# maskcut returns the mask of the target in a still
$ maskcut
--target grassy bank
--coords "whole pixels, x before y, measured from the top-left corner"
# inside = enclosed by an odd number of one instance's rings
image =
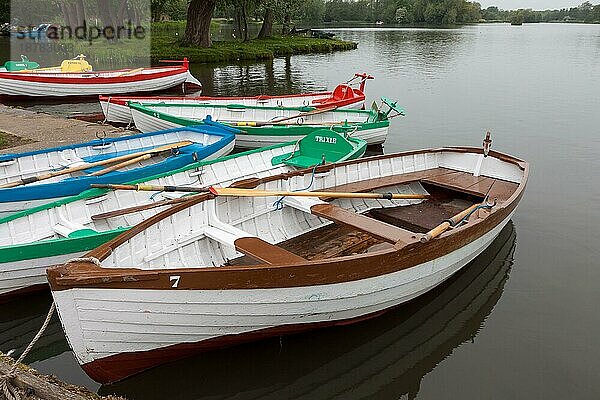
[[[26,144],[32,142],[32,140],[13,135],[2,131],[0,131],[0,150],[9,148]]]
[[[356,43],[332,39],[321,39],[297,36],[274,37],[266,39],[255,39],[245,43],[229,41],[225,42],[213,42],[212,47],[208,49],[183,45],[179,39],[160,35],[153,35],[151,52],[153,62],[163,59],[180,59],[185,55],[193,63],[247,60],[258,60],[271,59],[275,57],[294,55],[298,54],[325,53],[343,50],[349,50],[357,48]]]
[[[336,51],[357,49],[356,43],[333,39],[326,39],[298,36],[276,36],[266,39],[255,39],[244,43],[234,39],[233,24],[227,21],[213,20],[211,24],[211,34],[213,38],[213,46],[207,49],[184,45],[182,41],[185,30],[185,21],[169,21],[152,23],[150,47],[151,59],[154,64],[162,59],[181,59],[186,56],[192,63],[217,62],[227,62],[243,60],[262,60],[298,54],[327,53]],[[116,42],[96,41],[91,47],[86,41],[76,40],[63,40],[60,44],[66,49],[68,54],[86,54],[90,63],[95,66],[101,65],[104,69],[115,65],[122,66],[142,61],[147,57],[148,47],[136,39],[122,39]],[[261,25],[257,23],[249,31],[251,37],[256,37]],[[274,32],[280,32],[280,27],[274,27]]]

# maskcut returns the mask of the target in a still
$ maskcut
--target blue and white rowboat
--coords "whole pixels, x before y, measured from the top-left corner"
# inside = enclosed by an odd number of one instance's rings
[[[89,142],[23,153],[0,155],[0,186],[55,171],[79,166],[130,154],[145,152],[161,147],[183,142],[193,143],[165,151],[110,172],[97,176],[92,174],[115,164],[97,166],[31,183],[8,188],[0,188],[0,216],[4,216],[68,196],[76,195],[90,188],[90,184],[103,183],[122,183],[131,181],[177,169],[200,160],[210,160],[229,154],[234,147],[236,129],[213,122],[207,119],[202,126],[178,128],[117,138],[100,139]]]

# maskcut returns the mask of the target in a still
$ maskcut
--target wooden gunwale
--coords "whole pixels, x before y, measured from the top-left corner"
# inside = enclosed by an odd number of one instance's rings
[[[523,171],[523,178],[509,197],[494,208],[488,217],[454,229],[427,243],[399,243],[393,248],[370,253],[283,265],[226,266],[216,267],[188,268],[146,271],[134,268],[101,268],[89,263],[75,263],[48,269],[48,278],[53,292],[78,287],[172,290],[169,277],[175,273],[182,276],[178,290],[272,288],[306,286],[347,282],[391,273],[435,259],[461,248],[491,230],[509,216],[516,207],[523,194],[528,178],[529,164],[519,159],[499,152],[490,152],[490,156],[519,166]],[[176,205],[152,217],[86,255],[102,260],[109,256],[113,249],[157,222],[191,206],[215,197],[209,193]],[[384,155],[317,167],[316,173],[326,172],[335,167],[373,160],[431,152],[483,153],[482,149],[459,147],[453,147]],[[311,173],[311,168],[258,179],[259,184]]]

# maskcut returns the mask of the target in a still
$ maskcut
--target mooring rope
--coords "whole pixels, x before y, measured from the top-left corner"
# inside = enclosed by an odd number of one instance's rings
[[[317,167],[323,164],[316,164],[312,169],[311,175],[311,179],[309,185],[305,188],[298,189],[292,190],[293,192],[300,191],[304,191],[309,190],[312,186],[314,182],[315,174]],[[283,200],[284,200],[286,196],[282,196],[272,204],[275,206],[275,210],[277,211],[283,209]]]
[[[33,347],[43,334],[50,322],[56,308],[55,303],[53,302],[44,321],[40,329],[21,355],[15,362],[7,374],[0,374],[0,395],[6,400],[22,400],[18,390],[11,381],[17,377],[16,373],[18,366],[25,358],[29,353]],[[80,257],[78,258],[72,258],[65,263],[67,264],[77,262],[90,262],[99,267],[102,265],[96,257]]]
[[[18,390],[11,381],[17,377],[16,373],[18,366],[25,358],[39,339],[43,334],[49,324],[55,310],[55,303],[53,302],[44,322],[38,332],[18,359],[14,363],[9,372],[0,376],[0,392],[6,400],[22,400]]]

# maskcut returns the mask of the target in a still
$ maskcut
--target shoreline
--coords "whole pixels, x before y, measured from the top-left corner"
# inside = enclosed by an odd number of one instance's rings
[[[45,113],[7,106],[0,103],[0,154],[17,153],[67,145],[77,143],[85,142],[97,139],[97,135],[109,137],[121,137],[135,132],[108,125],[83,121],[73,118],[66,118]]]
[[[320,54],[338,51],[354,50],[358,47],[358,43],[334,39],[329,39],[298,36],[275,36],[263,39],[253,39],[247,42],[227,41],[215,41],[210,49],[184,45],[178,40],[174,40],[163,35],[152,37],[151,58],[153,63],[163,59],[181,59],[181,54],[185,54],[191,63],[209,63],[239,61],[252,61],[267,60],[279,57],[304,54]]]

